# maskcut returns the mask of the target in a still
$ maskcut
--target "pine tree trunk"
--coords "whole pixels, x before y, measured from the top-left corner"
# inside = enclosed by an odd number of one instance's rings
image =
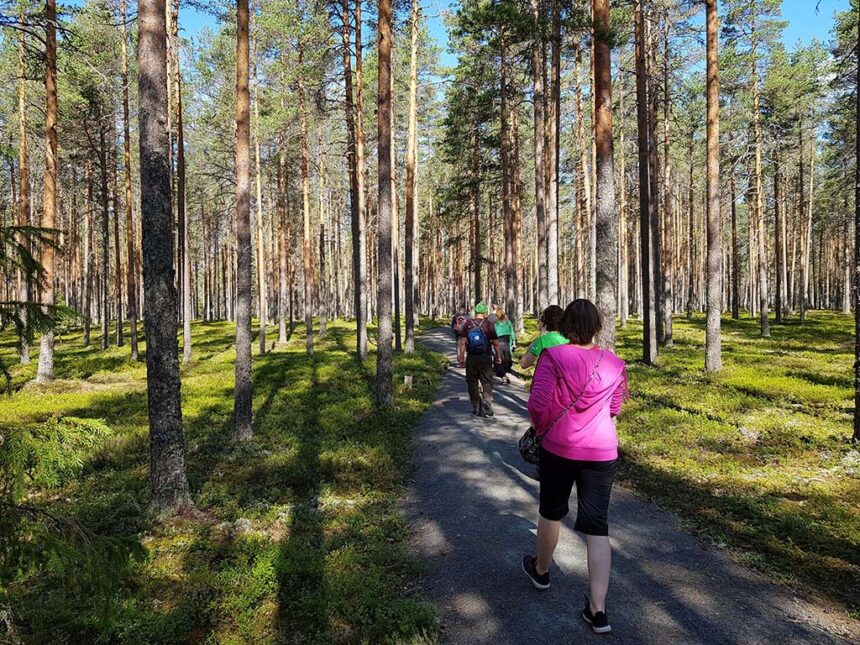
[[[629,315],[629,264],[627,181],[626,150],[626,131],[624,99],[625,86],[622,79],[621,89],[619,95],[619,109],[620,121],[619,134],[620,138],[619,147],[620,167],[619,176],[621,181],[619,219],[620,223],[619,240],[619,296],[620,322],[622,329],[627,327]]]
[[[652,226],[651,171],[649,157],[650,144],[649,139],[646,54],[645,49],[644,0],[637,0],[635,8],[636,39],[637,113],[639,180],[640,233],[640,255],[642,286],[643,354],[643,361],[649,365],[653,365],[657,357],[657,345],[655,307],[655,289],[654,260],[651,247],[652,238],[651,233]]]
[[[379,0],[378,7],[378,188],[377,276],[377,297],[378,319],[377,346],[376,403],[380,408],[393,406],[393,373],[391,303],[392,290],[392,179],[391,120],[392,99],[391,88],[392,6],[391,0]]]
[[[551,52],[549,83],[549,94],[547,102],[546,127],[547,160],[545,172],[547,181],[546,208],[547,288],[548,304],[557,304],[559,300],[559,186],[561,87],[561,49],[562,45],[561,24],[561,0],[552,0],[552,32],[550,40]]]
[[[46,32],[45,69],[46,107],[45,136],[45,165],[42,228],[53,230],[56,226],[57,167],[57,77],[56,8],[56,0],[46,0],[45,9]],[[44,273],[44,283],[41,300],[43,307],[43,314],[51,316],[55,298],[55,249],[53,245],[59,241],[52,231],[48,235],[51,243],[43,244],[41,262]],[[47,329],[42,334],[40,344],[40,354],[36,382],[47,383],[53,380],[54,368],[54,329]]]
[[[127,257],[126,268],[127,296],[127,316],[129,325],[131,360],[137,361],[139,352],[138,341],[137,318],[138,313],[136,296],[137,286],[136,280],[137,274],[135,234],[132,206],[131,151],[128,82],[129,84],[127,41],[127,22],[126,0],[121,0],[121,40],[122,62],[121,80],[123,88],[123,134],[124,194]]]
[[[860,442],[860,161],[855,163],[854,176],[854,340],[854,444]],[[854,117],[856,120],[854,126],[855,140],[854,160],[860,160],[860,90],[854,93],[855,97]],[[858,43],[855,54],[857,69],[857,87],[860,88],[860,5],[857,7],[857,35]]]
[[[784,272],[785,263],[783,254],[784,240],[784,235],[781,209],[780,178],[780,154],[778,142],[774,155],[774,220],[776,273],[775,298],[774,306],[775,310],[775,321],[777,325],[783,323],[783,304]]]
[[[363,82],[362,27],[362,0],[356,0],[355,11],[355,54],[356,66],[355,79],[356,177],[356,193],[357,203],[356,214],[352,222],[354,253],[354,268],[356,272],[356,290],[357,356],[360,361],[367,359],[367,323],[369,316],[369,302],[368,295],[371,291],[369,281],[367,243],[368,219],[366,210],[365,179],[365,145],[364,120]]]
[[[740,261],[737,222],[737,206],[736,185],[733,173],[730,179],[731,219],[731,225],[732,265],[731,269],[732,291],[732,319],[739,320],[740,304]]]
[[[251,359],[251,342],[252,263],[252,246],[250,224],[250,124],[248,0],[237,0],[237,48],[236,52],[237,90],[235,163],[236,167],[236,269],[235,292],[236,344],[234,420],[234,432],[239,441],[249,440],[252,436],[252,408],[253,386]]]
[[[115,267],[114,276],[114,301],[116,309],[116,343],[118,348],[124,345],[122,282],[122,261],[120,231],[118,174],[118,152],[116,144],[118,137],[115,123],[112,119],[111,132],[112,136],[110,146],[111,155],[110,162],[111,184],[111,199],[113,214],[113,228]]]
[[[264,228],[264,218],[262,204],[261,153],[260,149],[258,83],[257,75],[256,46],[255,42],[254,61],[254,75],[253,79],[254,87],[254,130],[256,185],[256,224],[257,246],[257,278],[259,315],[258,320],[258,335],[259,351],[261,355],[265,354],[266,348],[267,304],[266,281],[266,258]]]
[[[583,193],[578,212],[579,224],[579,237],[582,241],[579,245],[578,261],[581,269],[581,281],[584,292],[584,296],[593,298],[597,295],[591,291],[590,269],[586,270],[586,260],[589,267],[593,261],[590,252],[586,254],[583,249],[590,248],[591,215],[593,211],[590,175],[588,166],[587,143],[582,97],[581,62],[581,48],[578,40],[574,45],[575,70],[576,84],[575,89],[576,97],[575,106],[580,152],[580,164],[579,179]]]
[[[279,343],[284,344],[288,341],[286,320],[288,305],[288,272],[287,221],[286,194],[287,189],[286,180],[286,140],[285,133],[281,130],[278,141],[277,196],[278,226],[278,264],[279,272],[278,309],[279,331]]]
[[[660,200],[659,169],[657,145],[657,118],[659,101],[657,80],[656,37],[656,8],[652,5],[650,19],[646,20],[646,42],[648,79],[649,145],[651,230],[651,252],[653,256],[655,316],[657,340],[659,345],[663,345],[665,341],[665,313],[663,305],[663,286],[662,235]]]
[[[84,326],[83,343],[86,348],[91,344],[91,320],[93,281],[93,256],[94,249],[93,194],[92,165],[89,157],[85,162],[85,182],[87,191],[86,200],[85,230],[84,239],[83,314]]]
[[[531,0],[534,33],[531,49],[533,76],[534,130],[534,142],[535,205],[537,229],[538,295],[537,308],[541,311],[549,305],[547,254],[547,228],[545,194],[546,183],[545,152],[544,148],[546,127],[544,107],[545,103],[544,88],[544,44],[540,31],[543,9],[541,0]]]
[[[706,298],[707,302],[706,351],[705,369],[709,372],[719,371],[722,365],[721,352],[720,320],[722,299],[721,271],[722,259],[720,224],[720,181],[719,102],[718,34],[717,0],[706,0],[707,63],[706,67],[707,81],[707,274]]]
[[[192,358],[191,322],[193,317],[192,304],[190,248],[189,228],[187,218],[186,189],[186,171],[184,145],[184,135],[181,73],[179,67],[179,53],[178,46],[175,54],[177,67],[174,74],[176,90],[176,123],[177,151],[176,155],[177,167],[177,192],[176,199],[181,249],[181,288],[183,332],[183,362],[190,362]],[[175,16],[178,21],[179,2],[177,2]]]
[[[414,331],[418,296],[416,284],[417,276],[417,241],[418,235],[416,189],[417,125],[417,81],[419,18],[419,0],[412,0],[411,17],[411,33],[408,130],[406,169],[405,269],[405,316],[406,332],[405,347],[406,353],[414,352],[415,336]]]
[[[597,157],[596,169],[597,179],[596,189],[597,283],[597,293],[596,304],[603,320],[603,326],[597,340],[601,346],[614,348],[615,339],[617,272],[618,264],[617,251],[618,235],[615,208],[615,185],[613,147],[610,46],[607,40],[610,29],[610,13],[609,0],[592,0],[595,31],[594,56],[595,80],[594,86],[596,111],[594,117]]]
[[[674,252],[672,246],[674,233],[672,223],[673,211],[672,206],[670,140],[670,116],[671,90],[669,82],[669,35],[670,23],[668,15],[664,20],[663,83],[663,205],[662,214],[663,218],[662,253],[663,259],[661,296],[663,300],[662,309],[664,321],[662,343],[664,347],[673,347],[672,317],[674,308],[673,299],[673,282],[674,278],[673,263]]]
[[[687,300],[686,311],[687,321],[692,320],[694,308],[695,293],[694,266],[695,238],[694,224],[695,214],[694,162],[694,136],[692,132],[689,143],[689,174],[688,197],[688,225],[687,258]]]
[[[396,175],[397,163],[395,132],[394,70],[393,55],[394,49],[392,45],[392,70],[390,77],[392,103],[390,113],[391,161],[391,174],[392,250],[393,300],[394,321],[393,325],[395,349],[398,353],[402,350],[401,323],[401,294],[400,249],[401,243],[399,210]]]
[[[514,262],[514,231],[512,202],[513,198],[513,188],[511,180],[511,123],[508,90],[509,71],[508,66],[507,45],[503,37],[499,42],[501,84],[500,89],[500,117],[502,192],[502,205],[505,249],[504,250],[505,272],[505,306],[508,316],[513,319],[512,325],[518,325],[519,321],[515,318],[516,304],[516,266]]]
[[[801,306],[800,318],[802,324],[805,323],[807,311],[810,305],[810,269],[813,240],[813,204],[815,177],[815,168],[816,152],[815,141],[813,141],[809,175],[809,187],[807,207],[807,217],[805,222],[803,235],[804,239],[803,252],[801,271],[802,275]]]
[[[19,175],[18,226],[25,227],[29,225],[30,199],[29,141],[26,108],[26,83],[25,32],[21,30],[19,38],[19,50],[18,71],[19,75],[18,92],[19,136]],[[27,311],[25,307],[19,307],[18,311],[19,321],[19,355],[21,364],[28,364],[30,360],[30,337],[29,322],[27,318]],[[17,276],[17,298],[19,302],[28,302],[30,289],[29,281],[20,269]],[[29,246],[25,240],[20,240]],[[20,19],[24,22],[24,16]]]
[[[193,509],[185,471],[177,334],[178,300],[173,278],[173,250],[169,160],[169,136],[166,127],[166,33],[165,8],[163,0],[139,0],[139,45],[138,55],[140,110],[139,118],[140,132],[141,212],[143,236],[144,288],[146,293],[144,318],[147,347],[147,395],[150,430],[150,472],[152,493],[151,506],[157,516],[173,515]]]
[[[101,349],[107,349],[109,345],[110,299],[109,261],[110,257],[110,222],[106,141],[104,117],[99,121],[99,157],[101,180],[101,201],[102,209],[101,230],[102,234],[101,247],[100,300],[101,312]]]
[[[306,352],[311,357],[314,351],[313,340],[313,293],[314,285],[310,213],[309,194],[309,161],[306,106],[304,83],[300,74],[299,79],[299,106],[300,128],[301,164],[302,213],[303,228],[302,243],[303,277],[303,298],[304,318],[306,333]],[[301,68],[303,60],[303,50],[301,42],[298,49],[298,61]]]

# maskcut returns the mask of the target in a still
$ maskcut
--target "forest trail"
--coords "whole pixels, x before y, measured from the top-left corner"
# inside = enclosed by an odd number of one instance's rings
[[[564,520],[552,570],[552,588],[542,592],[534,589],[519,567],[522,555],[535,549],[538,485],[532,468],[520,459],[515,442],[527,425],[526,392],[520,385],[500,386],[494,392],[494,419],[472,417],[462,370],[451,367],[444,376],[435,402],[416,429],[416,474],[405,501],[405,512],[413,531],[411,546],[428,568],[416,589],[437,606],[444,643],[479,643],[508,644],[580,642],[601,637],[593,635],[579,614],[588,587],[584,540],[573,531],[574,513]],[[860,638],[857,624],[834,623],[833,614],[736,563],[683,530],[679,518],[616,486],[610,511],[613,569],[608,608],[613,631],[612,643],[848,643]],[[441,328],[424,333],[421,342],[455,360],[454,346],[449,329]]]

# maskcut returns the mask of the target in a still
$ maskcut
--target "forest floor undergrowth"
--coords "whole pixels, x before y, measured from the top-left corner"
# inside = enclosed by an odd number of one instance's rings
[[[417,642],[433,632],[434,614],[430,606],[403,593],[404,585],[417,574],[417,563],[406,550],[407,528],[395,506],[409,477],[412,429],[433,399],[443,369],[440,357],[419,346],[415,354],[395,356],[396,408],[384,413],[373,408],[374,354],[362,365],[353,360],[354,337],[350,323],[330,322],[326,339],[316,339],[314,359],[306,357],[303,331],[297,327],[290,342],[260,357],[254,341],[254,441],[237,447],[231,437],[235,327],[229,323],[198,323],[193,326],[194,362],[181,368],[188,479],[201,517],[154,524],[145,512],[149,494],[145,364],[128,362],[128,347],[100,350],[98,332],[93,330],[94,347],[84,348],[79,330],[58,335],[55,384],[45,387],[25,382],[34,375],[38,346],[31,366],[13,366],[15,392],[0,399],[0,430],[44,424],[54,417],[103,418],[112,436],[101,448],[83,456],[84,472],[53,489],[34,490],[27,501],[75,521],[98,534],[121,538],[137,550],[113,591],[110,606],[90,598],[85,590],[68,585],[61,566],[50,566],[42,573],[22,572],[6,590],[20,634],[29,642],[209,642],[242,643]],[[0,339],[0,357],[8,364],[15,363],[14,340],[7,331]],[[411,390],[403,385],[406,374],[414,377]],[[270,349],[278,336],[275,328],[268,339]]]
[[[306,358],[303,330],[297,327],[289,343],[259,357],[254,342],[255,440],[239,447],[231,439],[234,325],[227,323],[194,324],[194,362],[182,366],[188,474],[194,500],[203,517],[155,525],[145,512],[149,493],[144,363],[130,364],[127,348],[83,348],[79,330],[59,335],[55,384],[33,385],[37,351],[30,366],[16,366],[14,340],[8,331],[0,337],[0,359],[12,366],[14,392],[0,399],[0,430],[42,425],[59,416],[105,420],[112,436],[101,448],[82,456],[84,471],[55,488],[34,490],[27,501],[73,519],[96,533],[125,539],[139,554],[120,575],[109,606],[91,599],[85,590],[65,581],[59,566],[38,574],[23,571],[5,590],[25,640],[176,642],[422,642],[435,640],[437,627],[432,607],[404,591],[421,566],[407,551],[408,529],[396,506],[413,469],[410,462],[412,429],[434,398],[445,359],[419,346],[415,355],[396,355],[396,408],[383,414],[373,410],[374,355],[361,366],[353,360],[354,335],[349,322],[334,322],[326,339],[317,339],[314,359]],[[815,311],[802,327],[796,320],[772,328],[772,338],[760,339],[755,319],[723,320],[724,371],[715,375],[703,374],[704,317],[675,320],[674,347],[662,351],[658,368],[639,362],[641,329],[635,321],[619,333],[618,351],[629,363],[631,398],[619,420],[623,484],[684,517],[688,528],[750,567],[848,606],[855,619],[860,605],[860,452],[851,444],[853,324],[851,317]],[[535,333],[534,320],[527,321],[527,337]],[[413,375],[412,390],[403,385],[405,375]],[[277,331],[272,329],[268,347],[274,347]]]

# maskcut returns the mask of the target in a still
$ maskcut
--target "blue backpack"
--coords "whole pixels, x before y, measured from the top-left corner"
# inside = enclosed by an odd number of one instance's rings
[[[483,330],[483,322],[476,322],[468,331],[466,336],[467,340],[466,345],[467,353],[475,355],[480,355],[488,353],[489,349],[489,342]]]

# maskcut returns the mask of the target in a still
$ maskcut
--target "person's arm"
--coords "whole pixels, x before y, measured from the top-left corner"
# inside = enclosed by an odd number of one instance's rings
[[[495,362],[500,365],[502,360],[499,342],[498,338],[491,340],[495,357]]]
[[[621,378],[612,396],[610,404],[610,413],[612,417],[617,416],[621,410],[623,402],[629,398],[627,379],[626,366],[622,371]]]
[[[528,369],[534,364],[537,359],[532,350],[534,346],[538,339],[535,339],[529,346],[526,352],[523,356],[520,361],[520,367],[523,369]]]
[[[550,428],[546,427],[552,422],[552,406],[556,384],[556,379],[552,361],[545,356],[538,364],[533,379],[527,406],[531,422],[538,435],[543,434]]]
[[[466,341],[465,337],[459,337],[457,344],[457,350],[458,364],[462,367],[465,363],[465,347]]]

